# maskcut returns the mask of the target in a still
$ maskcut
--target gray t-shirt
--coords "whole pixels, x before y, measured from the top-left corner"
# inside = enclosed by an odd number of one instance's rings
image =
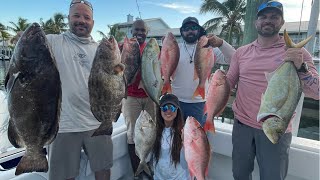
[[[47,37],[57,63],[57,67],[59,71],[62,85],[62,99],[60,120],[59,127],[59,133],[72,132],[81,132],[95,129],[99,127],[100,123],[93,115],[90,108],[88,86],[88,80],[92,64],[98,44],[91,37],[87,38],[80,38],[68,31],[59,35],[47,35]]]

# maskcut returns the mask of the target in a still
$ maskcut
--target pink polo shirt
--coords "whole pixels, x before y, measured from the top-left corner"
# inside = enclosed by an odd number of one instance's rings
[[[231,61],[230,67],[227,74],[227,78],[232,88],[237,84],[237,91],[236,98],[232,106],[236,119],[249,126],[255,128],[262,129],[262,123],[257,121],[257,116],[260,106],[262,93],[264,93],[267,87],[267,81],[265,76],[265,72],[269,73],[275,71],[283,61],[286,49],[284,39],[281,37],[278,42],[274,43],[271,47],[262,47],[257,41],[257,40],[247,45],[241,47],[237,49]],[[315,99],[319,99],[319,76],[313,63],[311,55],[303,48],[303,59],[308,65],[310,70],[306,73],[299,73],[299,76],[302,81],[303,87],[303,91],[307,97],[310,97]],[[291,125],[287,130],[291,131]]]

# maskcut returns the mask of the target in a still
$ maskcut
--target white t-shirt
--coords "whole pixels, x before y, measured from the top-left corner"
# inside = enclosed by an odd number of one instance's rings
[[[91,37],[87,38],[80,38],[68,31],[62,34],[58,35],[49,34],[47,37],[57,63],[57,67],[59,71],[62,85],[62,95],[61,112],[59,126],[59,133],[72,132],[81,132],[96,129],[99,127],[100,123],[93,115],[90,108],[88,86],[88,81],[92,64],[98,44]]]
[[[191,179],[187,168],[187,164],[185,159],[184,156],[183,150],[181,150],[180,157],[180,163],[178,163],[175,168],[175,164],[171,161],[171,154],[170,149],[172,144],[171,129],[172,128],[164,128],[162,133],[161,146],[161,152],[159,160],[157,164],[155,159],[153,160],[154,174],[154,180],[189,180]]]
[[[188,44],[183,42],[179,44],[180,54],[180,58],[172,82],[172,88],[173,94],[177,96],[179,100],[186,103],[190,103],[205,102],[205,100],[201,96],[197,96],[192,99],[192,97],[199,83],[199,79],[194,80],[194,56],[195,52],[196,44]],[[218,48],[212,48],[215,55],[216,60],[215,61],[216,63],[225,64],[229,64],[232,56],[235,50],[232,46],[227,43],[224,40],[222,46]],[[205,91],[207,96],[208,83],[207,79],[205,86]],[[192,57],[192,61],[190,64],[190,55]]]

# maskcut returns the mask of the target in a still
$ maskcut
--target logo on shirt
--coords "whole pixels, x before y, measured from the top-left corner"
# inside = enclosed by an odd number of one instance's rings
[[[85,69],[90,71],[90,64],[87,58],[87,55],[82,53],[78,53],[74,55],[73,59],[79,63],[79,65]]]

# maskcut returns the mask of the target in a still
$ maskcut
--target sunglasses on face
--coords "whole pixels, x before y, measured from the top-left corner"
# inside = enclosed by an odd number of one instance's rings
[[[93,9],[92,5],[89,1],[83,0],[75,0],[71,2],[70,7],[70,8],[74,5],[80,3],[82,3],[86,5],[93,11]]]
[[[145,32],[146,32],[146,29],[142,28],[135,28],[134,30],[138,32],[138,31]]]
[[[271,2],[267,2],[260,5],[258,9],[258,12],[263,9],[267,7],[274,7],[282,10],[283,8],[282,4],[279,2],[273,1],[269,1]]]
[[[190,26],[182,27],[182,31],[186,32],[190,30],[195,31],[195,30],[199,30],[199,26],[195,25],[194,26]]]
[[[171,112],[175,112],[178,108],[173,105],[165,105],[159,108],[164,112],[168,111],[169,109]]]

